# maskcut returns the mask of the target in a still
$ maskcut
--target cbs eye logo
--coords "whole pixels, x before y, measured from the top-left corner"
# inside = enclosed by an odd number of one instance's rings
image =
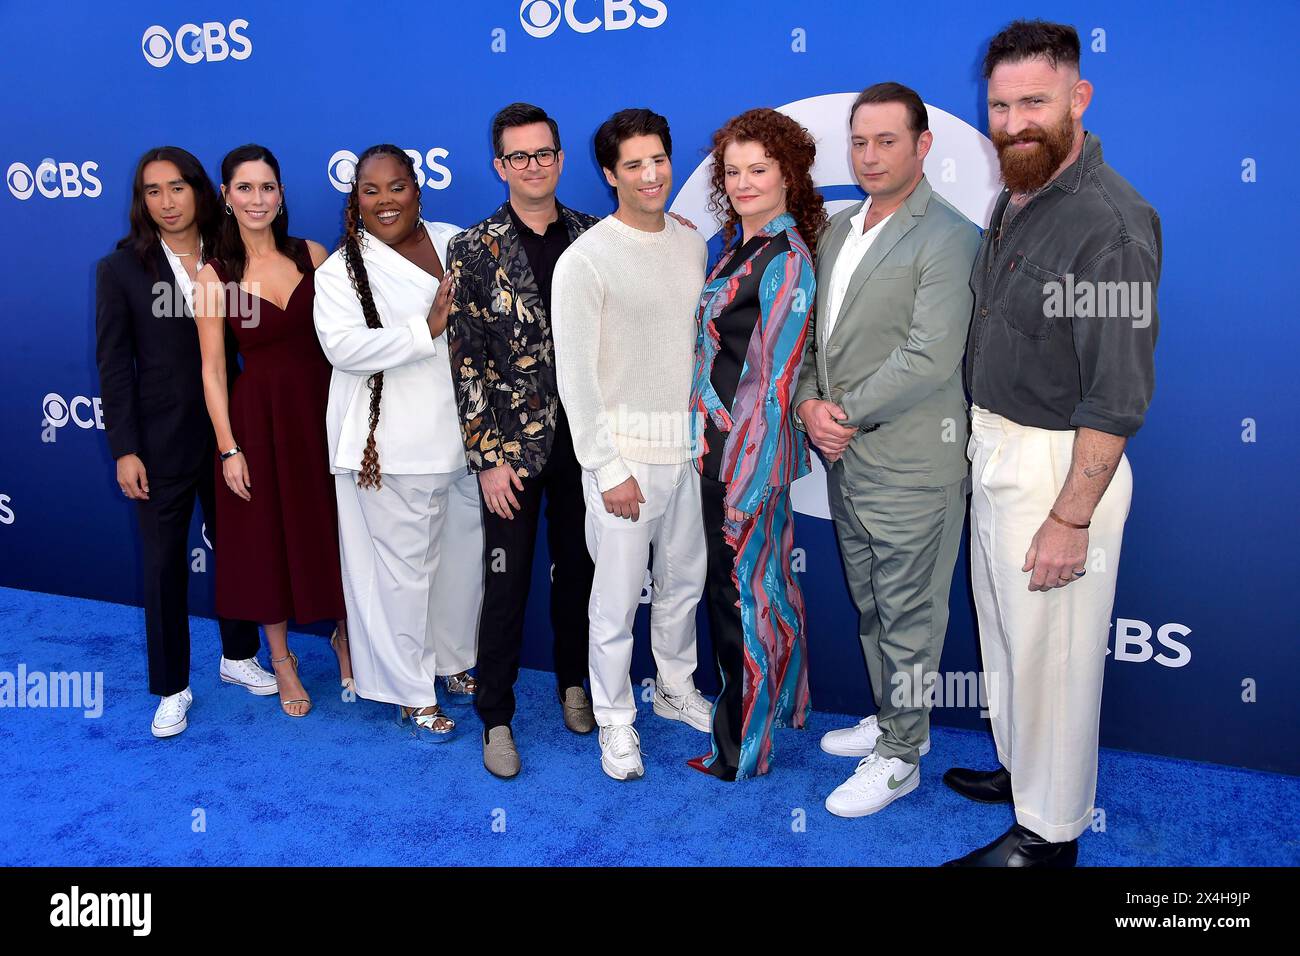
[[[448,158],[449,150],[435,146],[422,155],[418,150],[408,149],[403,150],[412,159],[418,186],[439,190],[447,188],[452,180],[452,171],[439,161]],[[327,172],[331,185],[340,193],[350,193],[356,175],[357,155],[350,150],[341,149],[331,155],[327,164]]]
[[[576,32],[586,34],[603,28],[608,31],[624,30],[634,25],[650,28],[661,26],[667,19],[667,10],[665,0],[596,0],[594,6],[603,7],[603,17],[596,16],[588,20],[581,19],[575,12],[576,0],[522,0],[519,13],[521,26],[531,37],[544,38],[553,35],[563,21]],[[638,5],[644,12],[638,11]]]
[[[98,167],[96,162],[90,161],[79,164],[45,159],[38,164],[34,171],[23,162],[11,163],[5,176],[9,190],[16,199],[27,200],[37,192],[46,198],[73,197],[96,198],[102,193],[102,183],[94,174]]]
[[[163,26],[156,25],[149,27],[142,36],[141,49],[146,61],[155,68],[163,68],[170,63],[175,54],[185,63],[218,62],[226,59],[245,60],[252,54],[252,42],[241,31],[248,29],[249,23],[246,19],[235,19],[228,26],[219,22],[205,22],[200,25],[189,23],[177,27],[174,38]]]
[[[42,441],[51,443],[57,440],[57,431],[71,423],[82,429],[104,429],[101,397],[74,396],[71,400],[65,400],[59,393],[49,393],[42,399]]]

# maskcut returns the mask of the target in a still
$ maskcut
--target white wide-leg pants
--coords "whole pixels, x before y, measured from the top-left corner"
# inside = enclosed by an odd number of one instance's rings
[[[335,475],[343,583],[348,618],[351,661],[358,695],[373,700],[418,708],[437,704],[435,677],[463,672],[475,665],[478,623],[483,591],[483,535],[477,475],[468,471],[430,475],[382,475],[382,489],[361,489],[356,485],[357,472]]]
[[[1097,779],[1098,737],[1103,676],[1123,531],[1132,493],[1132,476],[1127,457],[1121,457],[1116,473],[1092,516],[1085,575],[1058,589],[1029,592],[1030,572],[1021,571],[1032,539],[1051,509],[1065,481],[1072,459],[1073,431],[1052,431],[1020,425],[977,406],[972,409],[972,433],[968,451],[972,462],[971,533],[972,589],[976,606],[991,722],[999,759],[1010,773],[1017,821],[1047,840],[1060,843],[1074,839],[1090,826]]]

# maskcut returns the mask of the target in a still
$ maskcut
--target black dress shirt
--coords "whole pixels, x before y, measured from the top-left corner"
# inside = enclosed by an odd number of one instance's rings
[[[539,235],[523,222],[511,205],[507,204],[512,222],[518,234],[530,267],[534,275],[542,302],[549,316],[551,308],[551,293],[554,268],[560,256],[570,244],[570,237],[563,219],[559,216],[547,226],[545,232]]]
[[[761,313],[760,286],[765,271],[773,259],[790,251],[788,235],[783,231],[776,236],[755,235],[735,252],[721,276],[732,276],[756,249],[766,244],[753,263],[750,273],[741,279],[735,296],[714,320],[719,337],[719,347],[714,359],[710,380],[722,404],[730,413],[735,399],[750,342]],[[719,430],[710,416],[705,425],[705,439],[709,448],[702,461],[702,469],[705,476],[716,480],[720,472],[726,435]]]

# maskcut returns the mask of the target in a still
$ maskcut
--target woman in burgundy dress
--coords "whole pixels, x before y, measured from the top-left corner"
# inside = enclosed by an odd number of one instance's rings
[[[313,323],[313,271],[328,255],[320,244],[289,236],[279,164],[266,148],[250,144],[229,152],[221,164],[224,213],[214,253],[197,276],[195,311],[201,345],[205,399],[218,441],[216,607],[219,615],[261,622],[265,630],[285,714],[304,717],[312,704],[297,675],[297,658],[287,645],[287,619],[301,624],[327,619],[338,623],[332,640],[345,688],[351,679],[339,558],[336,504],[328,457],[325,418],[331,369],[320,348]],[[227,397],[223,328],[228,324],[237,339],[245,368]]]

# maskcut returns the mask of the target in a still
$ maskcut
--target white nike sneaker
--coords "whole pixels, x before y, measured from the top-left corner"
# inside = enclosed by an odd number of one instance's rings
[[[707,733],[711,731],[712,704],[696,689],[692,689],[689,693],[678,696],[671,696],[662,691],[657,681],[653,702],[653,709],[655,714],[664,718],[684,722],[695,729]]]
[[[193,699],[191,690],[188,686],[181,692],[161,698],[154,717],[151,728],[154,737],[164,738],[180,734],[187,729],[187,713],[191,706]]]
[[[919,764],[913,765],[894,757],[882,757],[873,752],[861,760],[853,775],[830,794],[825,802],[826,809],[832,814],[843,817],[860,817],[876,813],[898,798],[916,789],[920,781]]]
[[[278,684],[275,676],[261,668],[256,656],[243,660],[233,661],[222,656],[220,663],[220,679],[224,682],[242,686],[252,694],[260,696],[268,696],[278,693]]]
[[[600,727],[599,740],[602,754],[601,767],[607,775],[617,780],[625,781],[642,778],[644,772],[639,745],[639,736],[634,727],[628,724]]]
[[[830,731],[821,738],[820,747],[824,752],[839,756],[863,757],[873,752],[876,744],[882,732],[878,725],[877,716],[871,715],[852,727]],[[930,739],[927,737],[918,750],[919,756],[924,756],[930,752]]]

